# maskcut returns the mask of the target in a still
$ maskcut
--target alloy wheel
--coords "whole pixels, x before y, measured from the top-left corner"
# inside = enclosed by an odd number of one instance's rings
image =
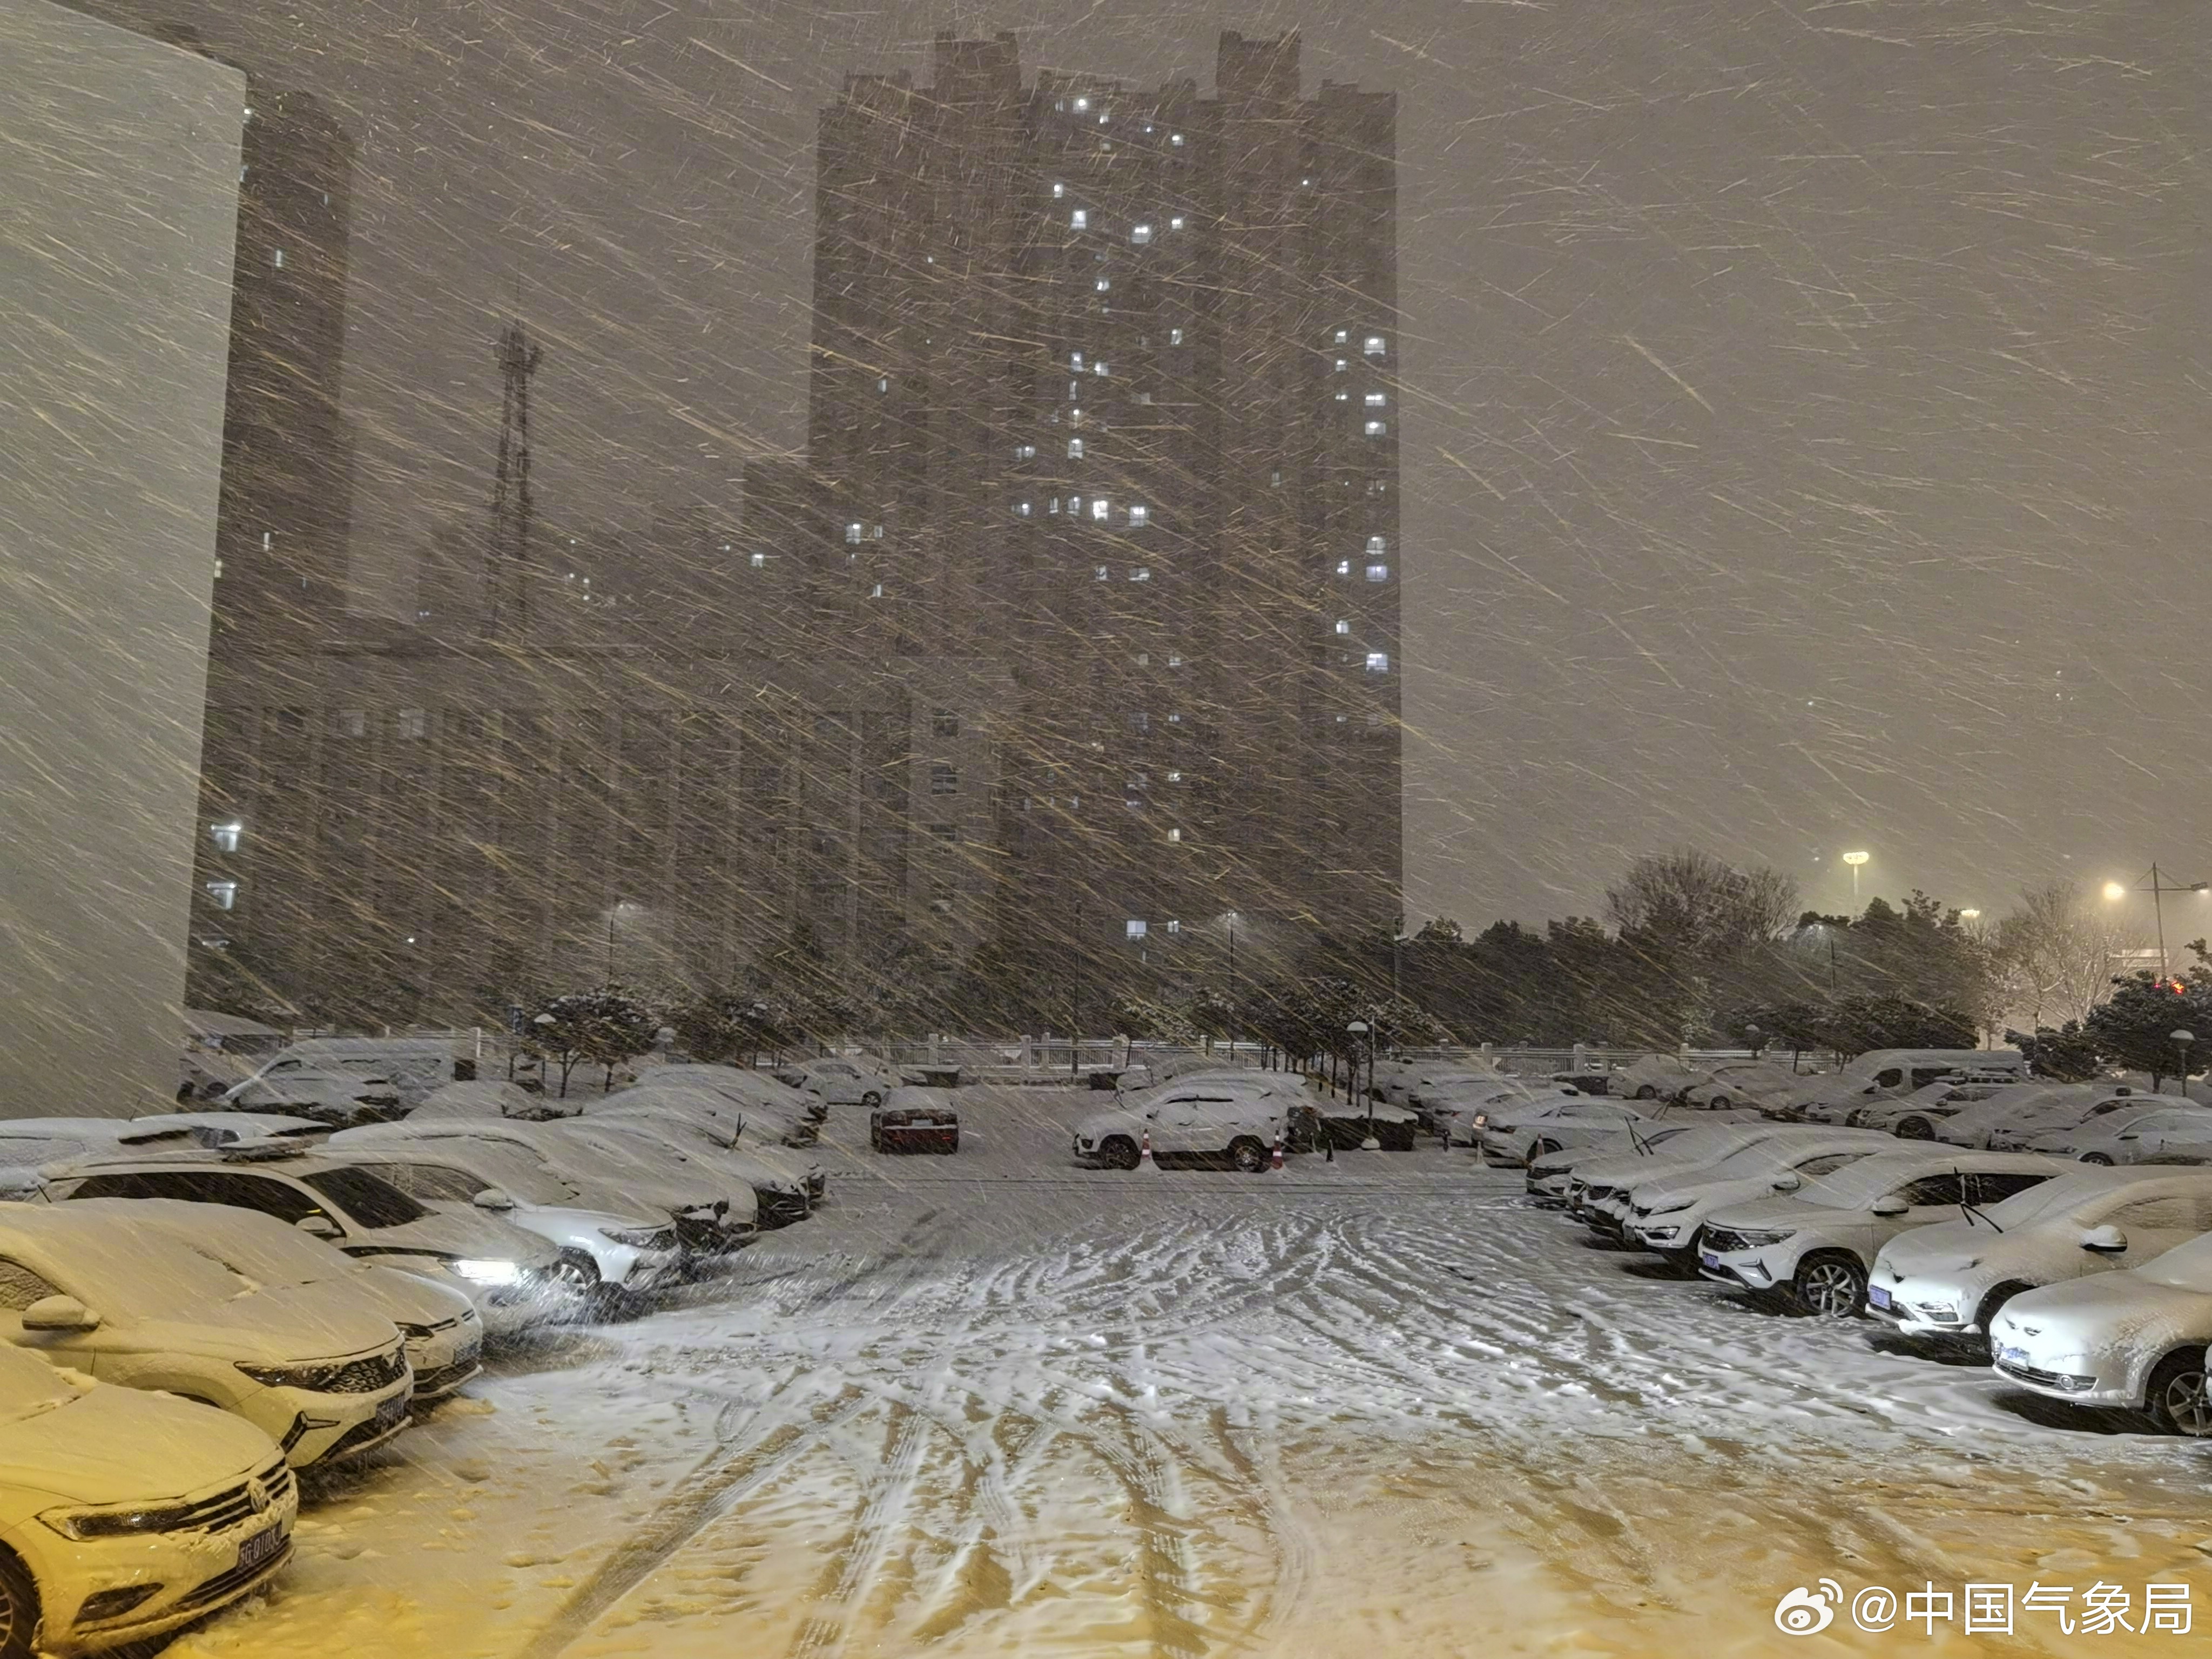
[[[1841,1261],[1831,1260],[1814,1262],[1802,1270],[1799,1278],[1799,1295],[1808,1310],[1825,1317],[1843,1318],[1856,1314],[1862,1292],[1859,1276],[1854,1267]]]
[[[2208,1378],[2202,1370],[2183,1370],[2168,1376],[2156,1402],[2160,1417],[2179,1433],[2191,1437],[2212,1437],[2212,1392],[2208,1392]]]

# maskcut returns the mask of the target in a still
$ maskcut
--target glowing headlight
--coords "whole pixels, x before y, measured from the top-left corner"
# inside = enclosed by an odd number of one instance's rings
[[[78,1541],[129,1535],[166,1532],[185,1524],[194,1512],[191,1504],[91,1511],[56,1510],[41,1512],[40,1519],[58,1534]]]
[[[518,1264],[511,1260],[487,1259],[457,1259],[450,1265],[459,1276],[475,1283],[494,1285],[510,1285],[520,1282],[521,1272]]]
[[[675,1247],[677,1241],[673,1229],[641,1229],[600,1228],[602,1236],[617,1243],[640,1249],[668,1249]]]

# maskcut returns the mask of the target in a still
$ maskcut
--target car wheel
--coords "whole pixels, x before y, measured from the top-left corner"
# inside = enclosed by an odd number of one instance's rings
[[[1559,1144],[1547,1138],[1538,1139],[1528,1161],[1533,1162],[1540,1158],[1554,1155],[1563,1150]]]
[[[1718,1111],[1729,1109],[1731,1103],[1729,1097],[1723,1094],[1717,1094],[1710,1098],[1706,1104],[1708,1109]]]
[[[957,1130],[944,1144],[942,1150],[947,1155],[957,1154],[960,1139]]]
[[[1893,1132],[1898,1138],[1916,1140],[1932,1140],[1934,1137],[1934,1127],[1930,1120],[1919,1116],[1909,1116],[1897,1124]]]
[[[882,1105],[882,1097],[880,1093],[873,1091],[864,1092],[860,1103],[866,1109],[872,1110]]]
[[[553,1278],[563,1285],[586,1295],[596,1293],[601,1286],[601,1277],[596,1262],[585,1252],[575,1249],[564,1249],[551,1271]]]
[[[1245,1173],[1255,1173],[1266,1169],[1267,1163],[1267,1149],[1257,1141],[1248,1137],[1233,1141],[1229,1150],[1231,1161],[1236,1170]]]
[[[1655,1086],[1650,1084],[1638,1086],[1635,1092],[1635,1098],[1641,1100],[1652,1100],[1656,1098],[1657,1091]]]
[[[2013,1297],[2032,1287],[2025,1283],[2014,1281],[1999,1285],[1985,1295],[1975,1315],[1975,1321],[1985,1335],[1991,1331],[1995,1317]]]
[[[2154,1370],[2147,1389],[2147,1407],[2154,1423],[2163,1431],[2200,1439],[2212,1435],[2212,1396],[2209,1396],[2203,1350],[2191,1349],[2170,1356]]]
[[[1133,1170],[1138,1167],[1139,1161],[1139,1147],[1127,1137],[1116,1136],[1103,1141],[1100,1149],[1102,1159],[1109,1167],[1123,1170]]]
[[[2111,1166],[2113,1163],[2112,1157],[2102,1152],[2092,1152],[2082,1154],[2079,1161],[2087,1164],[2103,1166]]]
[[[870,1135],[870,1144],[872,1151],[879,1153],[884,1150],[880,1133],[872,1130]]]
[[[33,1644],[40,1620],[40,1605],[36,1589],[27,1571],[10,1553],[0,1549],[0,1659],[32,1659],[37,1650]]]
[[[1830,1255],[1814,1258],[1802,1264],[1793,1285],[1796,1301],[1802,1311],[1815,1316],[1837,1319],[1856,1316],[1863,1303],[1867,1283],[1865,1271],[1850,1258]]]

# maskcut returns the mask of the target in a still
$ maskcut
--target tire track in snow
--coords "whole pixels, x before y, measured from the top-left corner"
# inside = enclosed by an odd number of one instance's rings
[[[912,1507],[929,1423],[921,1413],[895,1403],[890,1407],[892,1449],[885,1470],[862,1508],[852,1540],[844,1547],[839,1578],[825,1605],[818,1606],[801,1625],[788,1650],[791,1659],[818,1659],[842,1653],[859,1604],[873,1584],[892,1547],[894,1534]]]

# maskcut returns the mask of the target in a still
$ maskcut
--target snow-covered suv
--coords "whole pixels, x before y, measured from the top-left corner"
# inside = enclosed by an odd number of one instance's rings
[[[1705,1276],[1751,1291],[1786,1293],[1805,1312],[1835,1317],[1853,1316],[1863,1305],[1869,1270],[1883,1244],[1910,1228],[1960,1218],[1966,1209],[1987,1207],[2063,1173],[2069,1167],[2057,1160],[2028,1154],[1917,1150],[1901,1147],[1858,1159],[1785,1195],[1716,1210],[1707,1217],[1699,1243],[1699,1267]]]
[[[1715,1165],[1686,1176],[1639,1183],[1632,1191],[1624,1231],[1626,1239],[1684,1267],[1694,1263],[1696,1242],[1706,1217],[1721,1209],[1800,1189],[1806,1182],[1818,1180],[1856,1160],[1877,1154],[1895,1144],[1887,1138],[1863,1131],[1790,1131],[1742,1149]]]
[[[1287,1139],[1290,1114],[1306,1103],[1303,1088],[1234,1081],[1194,1079],[1164,1085],[1117,1108],[1088,1115],[1075,1127],[1073,1152],[1079,1163],[1122,1170],[1136,1169],[1147,1136],[1156,1163],[1226,1163],[1241,1170],[1254,1172],[1267,1168],[1278,1139]]]
[[[1644,1114],[1627,1103],[1577,1095],[1554,1097],[1508,1104],[1475,1116],[1470,1127],[1478,1150],[1485,1163],[1522,1165],[1540,1156],[1578,1145],[1607,1141],[1629,1127],[1649,1121]]]
[[[280,1450],[253,1425],[167,1395],[100,1383],[0,1343],[0,1654],[49,1654],[63,1659],[157,1638],[259,1589],[289,1561],[298,1502],[297,1485]]]

